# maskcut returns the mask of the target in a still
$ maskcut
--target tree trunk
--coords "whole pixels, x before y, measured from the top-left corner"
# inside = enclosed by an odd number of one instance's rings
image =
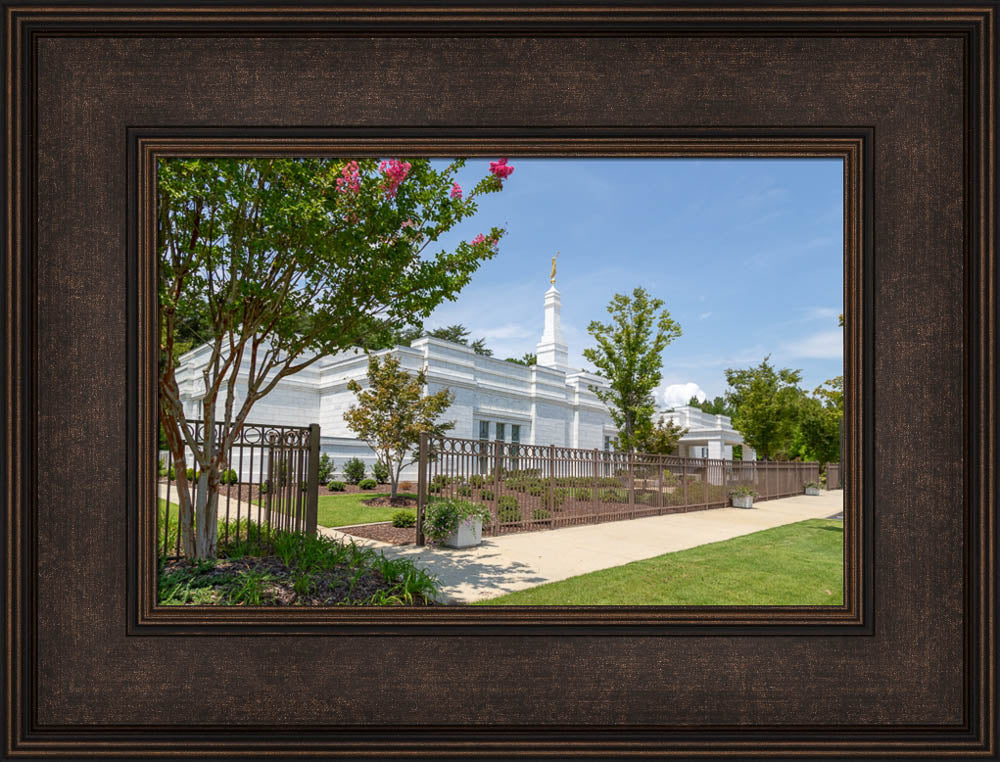
[[[198,479],[195,508],[196,528],[196,540],[194,554],[194,558],[205,560],[215,559],[217,555],[217,536],[218,532],[217,519],[219,473],[217,467],[214,463],[201,472]]]

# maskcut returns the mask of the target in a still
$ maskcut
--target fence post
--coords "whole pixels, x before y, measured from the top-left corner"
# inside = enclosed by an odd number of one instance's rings
[[[417,546],[423,546],[425,542],[423,529],[425,508],[427,493],[428,444],[428,436],[427,432],[421,432],[419,436],[418,453],[418,494],[417,509],[416,542]]]
[[[499,503],[501,483],[502,457],[502,442],[499,440],[494,440],[494,476],[493,503],[493,523],[492,530],[495,535],[499,530]]]
[[[628,504],[630,514],[634,514],[636,501],[635,500],[634,459],[634,452],[629,448],[627,464],[628,466],[629,481]]]
[[[664,506],[664,487],[663,480],[664,482],[665,457],[661,455],[657,457],[658,467],[658,497],[657,506],[661,513]]]
[[[686,470],[687,458],[682,456],[681,458],[682,474],[682,487],[684,510],[686,512],[688,504],[688,488],[686,476]]]
[[[550,516],[554,516],[555,510],[555,491],[556,487],[555,480],[555,445],[550,443],[549,450],[549,476],[550,486],[548,504],[548,508]]]
[[[599,471],[600,467],[599,462],[599,452],[598,448],[593,448],[593,475],[592,502],[594,514],[597,514],[599,509],[599,495],[598,491],[599,487]]]
[[[307,500],[305,520],[305,532],[309,535],[315,535],[317,531],[318,505],[318,476],[320,452],[320,426],[316,423],[311,423],[309,429],[310,444],[309,455],[309,461],[307,481]]]

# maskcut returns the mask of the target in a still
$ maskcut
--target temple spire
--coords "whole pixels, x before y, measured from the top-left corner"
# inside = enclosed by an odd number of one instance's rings
[[[568,347],[563,340],[560,317],[561,307],[560,293],[555,286],[556,264],[556,257],[553,257],[550,278],[550,287],[544,296],[544,329],[540,342],[536,345],[537,365],[564,370],[570,370],[568,363]]]

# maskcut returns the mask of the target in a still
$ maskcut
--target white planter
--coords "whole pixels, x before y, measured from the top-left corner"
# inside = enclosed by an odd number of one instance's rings
[[[737,496],[733,495],[731,499],[734,507],[749,509],[749,508],[753,508],[753,496],[749,495],[743,496]]]
[[[444,540],[443,544],[449,547],[458,548],[463,548],[476,546],[481,543],[482,533],[482,521],[478,518],[469,518],[459,524],[455,531],[453,532]]]
[[[806,487],[805,490],[805,495],[816,496],[820,496],[820,489],[815,487]]]

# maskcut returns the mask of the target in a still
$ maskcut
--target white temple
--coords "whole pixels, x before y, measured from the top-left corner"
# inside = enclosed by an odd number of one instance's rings
[[[555,286],[555,261],[550,286],[544,297],[544,331],[537,345],[537,364],[530,367],[478,354],[465,345],[428,337],[418,339],[412,344],[374,353],[396,355],[404,369],[426,368],[428,394],[447,387],[454,395],[454,402],[443,417],[457,424],[449,434],[456,437],[610,450],[617,431],[606,407],[589,387],[603,387],[608,382],[595,374],[568,366],[569,356],[560,325],[561,297]],[[346,387],[352,378],[365,385],[369,356],[357,349],[320,359],[311,366],[279,382],[272,392],[254,405],[250,422],[275,425],[304,426],[319,422],[321,429],[321,449],[335,461],[334,473],[339,474],[346,459],[358,456],[370,467],[376,456],[364,441],[356,439],[342,418],[344,413],[357,399]],[[728,417],[705,414],[701,410],[685,406],[658,413],[690,430],[681,440],[680,456],[732,459],[734,445],[743,445],[742,436],[734,430]],[[201,418],[202,370],[211,353],[208,344],[181,356],[177,376],[186,415],[192,419]],[[415,479],[416,466],[404,471],[403,479]],[[743,459],[753,459],[753,451],[744,445]]]

